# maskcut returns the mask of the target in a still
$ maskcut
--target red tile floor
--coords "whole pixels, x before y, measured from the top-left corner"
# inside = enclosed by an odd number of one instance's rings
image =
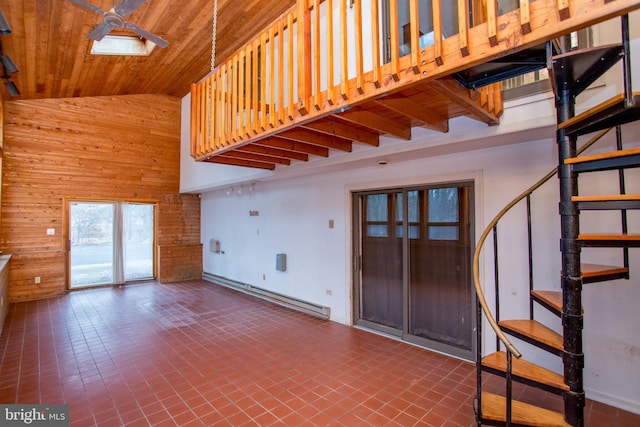
[[[475,391],[474,365],[365,331],[308,316],[201,280],[168,285],[151,283],[77,291],[62,297],[11,305],[0,339],[0,403],[68,403],[72,426],[330,426],[474,426],[472,402]],[[586,410],[589,426],[640,426],[640,416],[589,401]]]

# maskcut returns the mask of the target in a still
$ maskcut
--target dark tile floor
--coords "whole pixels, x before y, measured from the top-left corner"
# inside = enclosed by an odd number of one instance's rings
[[[63,297],[11,305],[0,340],[0,403],[69,403],[72,426],[261,426],[272,425],[295,426],[474,426],[472,402],[475,391],[474,365],[367,332],[316,318],[201,281],[167,285],[152,283],[78,291]],[[640,426],[640,416],[589,401],[586,410],[589,426]]]

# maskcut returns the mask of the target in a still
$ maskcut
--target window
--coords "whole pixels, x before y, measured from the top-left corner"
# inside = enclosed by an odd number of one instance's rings
[[[458,188],[453,187],[447,188],[438,188],[428,190],[428,221],[427,225],[428,231],[428,239],[433,240],[459,240],[460,236],[459,230],[460,226],[459,221]]]
[[[367,237],[389,237],[388,220],[388,194],[375,194],[366,196],[366,211],[367,233]]]

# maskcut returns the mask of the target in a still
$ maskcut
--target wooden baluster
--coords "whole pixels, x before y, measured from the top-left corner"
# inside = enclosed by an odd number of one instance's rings
[[[495,87],[492,85],[488,85],[487,88],[487,109],[488,111],[493,113],[495,110],[495,99],[493,95],[494,90],[495,92]]]
[[[232,113],[231,121],[232,131],[232,139],[235,143],[239,140],[238,129],[238,94],[239,64],[239,55],[237,54],[233,56],[232,70],[231,81],[232,109],[231,107]]]
[[[341,95],[344,100],[348,100],[348,60],[347,19],[346,0],[340,0],[340,39],[341,61],[340,91]]]
[[[489,90],[488,86],[486,86],[475,90],[480,93],[480,106],[483,108],[487,108],[489,100]]]
[[[569,0],[558,0],[558,6],[557,4],[560,19],[562,20],[566,20],[570,17]]]
[[[276,106],[275,99],[276,101],[275,84],[276,80],[275,69],[275,64],[276,60],[275,55],[275,29],[272,25],[269,30],[269,74],[268,78],[269,84],[269,112],[268,110],[269,118],[269,124],[272,128],[276,126],[277,118]]]
[[[251,110],[251,97],[252,75],[252,66],[251,62],[252,54],[252,44],[248,43],[245,49],[244,76],[243,83],[244,81],[244,87],[243,92],[245,117],[244,136],[247,138],[251,136],[251,127],[252,123]]]
[[[293,120],[295,116],[294,99],[294,85],[295,65],[297,62],[294,57],[294,44],[293,17],[293,13],[290,13],[287,18],[288,38],[288,50],[289,54],[288,69],[288,95],[289,97],[288,116],[290,120]]]
[[[245,63],[246,54],[246,50],[241,50],[239,56],[238,69],[238,125],[239,131],[238,135],[239,139],[244,139],[246,132],[245,127],[246,123],[245,119],[246,105],[246,92],[245,88],[246,84],[246,61]]]
[[[327,103],[332,106],[335,102],[334,93],[334,67],[333,30],[334,26],[333,21],[333,0],[325,0],[326,8],[326,28],[327,58]],[[378,2],[371,2],[376,4]],[[343,1],[345,0],[338,0]]]
[[[372,54],[373,78],[372,76],[373,83],[376,88],[381,88],[380,53],[380,44],[379,19],[378,1],[371,1],[371,17],[372,39]]]
[[[489,42],[492,47],[498,45],[497,30],[497,7],[496,0],[487,0],[487,22],[488,36]]]
[[[204,140],[206,137],[206,130],[205,128],[206,124],[205,117],[204,113],[206,108],[206,95],[204,91],[204,84],[200,82],[198,89],[198,97],[200,108],[198,115],[199,126],[198,127],[199,134],[197,152],[199,157],[202,157],[204,154]]]
[[[355,0],[354,3],[355,36],[356,81],[356,88],[359,94],[364,94],[364,82],[363,59],[362,30],[362,9],[361,0]]]
[[[190,107],[191,111],[190,118],[190,132],[191,140],[190,153],[192,157],[196,157],[197,135],[198,131],[197,127],[198,125],[197,116],[198,118],[197,103],[197,85],[192,83],[190,89],[190,93],[191,97],[190,102]]]
[[[253,43],[252,60],[252,83],[251,88],[252,90],[251,95],[253,118],[251,127],[254,134],[258,134],[261,113],[259,107],[260,82],[259,63],[260,43],[260,39],[256,38]]]
[[[297,19],[298,27],[298,95],[298,112],[302,115],[308,114],[308,104],[310,99],[311,87],[311,46],[310,15],[307,0],[298,0],[298,15]]]
[[[436,65],[440,66],[443,65],[443,55],[442,32],[442,20],[441,5],[440,0],[432,0],[432,13],[433,17],[434,37],[434,56]]]
[[[319,0],[312,0],[313,4],[313,34],[312,38],[313,44],[313,97],[314,101],[313,103],[316,110],[320,110],[322,105],[321,80],[321,68],[320,51],[321,47],[320,22],[320,4]]]
[[[214,149],[217,150],[221,148],[220,132],[221,126],[222,121],[224,117],[224,110],[223,105],[221,101],[221,96],[222,92],[221,87],[221,70],[219,66],[218,69],[214,72],[213,77],[214,81],[213,92],[213,102],[215,105],[216,114],[213,117],[213,127]]]
[[[225,85],[224,102],[226,114],[225,121],[223,140],[225,146],[230,144],[231,140],[232,120],[232,115],[231,90],[231,63],[229,62],[223,65],[224,69],[223,70],[224,81]]]
[[[494,96],[494,105],[496,106],[494,114],[499,117],[503,112],[503,97],[502,84],[503,83],[499,82],[493,84],[494,90],[493,92]]]
[[[266,46],[267,34],[264,32],[261,36],[260,51],[260,74],[261,78],[260,93],[260,124],[261,131],[266,131],[268,127],[268,123],[266,96],[266,92],[267,82],[263,81],[267,79],[266,56]]]
[[[203,137],[203,154],[206,155],[210,153],[211,149],[211,124],[210,120],[212,111],[211,100],[210,101],[211,90],[210,79],[206,78],[203,82],[203,90],[205,97],[205,103],[204,101],[205,108],[202,113],[203,117],[203,125],[205,131]]]
[[[284,52],[284,32],[285,20],[280,18],[278,26],[278,113],[278,120],[280,124],[284,124],[286,120],[286,109],[284,103],[284,77],[285,73]]]
[[[521,27],[523,34],[531,33],[530,14],[530,7],[529,0],[520,0],[520,17]]]
[[[469,52],[468,45],[469,45],[468,34],[469,27],[468,20],[468,2],[465,0],[458,0],[458,9],[459,45],[460,51],[463,57],[468,56]]]
[[[420,37],[419,20],[419,11],[418,0],[410,0],[409,4],[410,22],[410,33],[411,55],[411,68],[415,74],[419,74],[420,48],[419,41]]]
[[[392,0],[389,3],[390,37],[390,52],[391,74],[394,81],[399,81],[399,52],[398,29],[398,10],[397,1]]]

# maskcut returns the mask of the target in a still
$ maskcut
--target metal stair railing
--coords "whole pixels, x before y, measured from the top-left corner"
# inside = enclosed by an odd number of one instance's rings
[[[506,386],[506,425],[511,425],[511,385],[512,379],[511,364],[512,356],[521,359],[522,355],[507,337],[498,324],[489,307],[485,298],[479,272],[480,256],[489,234],[493,233],[494,247],[494,275],[496,299],[496,311],[499,306],[498,267],[497,225],[500,219],[523,199],[527,198],[527,212],[529,259],[529,286],[531,291],[533,287],[531,229],[531,206],[530,195],[557,174],[559,168],[555,167],[540,180],[519,195],[503,208],[486,227],[476,245],[473,258],[473,279],[478,304],[477,321],[476,353],[477,376],[477,396],[478,414],[482,417],[481,396],[481,374],[482,342],[481,329],[483,313],[497,337],[496,344],[499,350],[500,342],[506,347],[507,353]],[[613,128],[609,128],[601,131],[577,150],[577,154],[580,154],[597,142]],[[533,316],[532,310],[529,317]],[[496,314],[499,319],[499,313]]]

